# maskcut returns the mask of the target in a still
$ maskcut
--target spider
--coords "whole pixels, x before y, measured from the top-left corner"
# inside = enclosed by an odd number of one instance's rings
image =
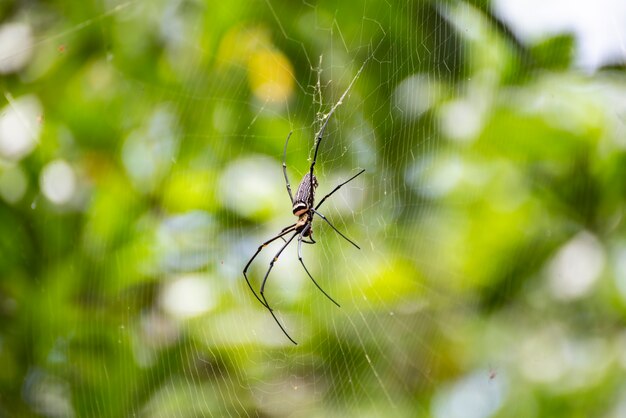
[[[285,248],[297,237],[298,245],[298,258],[305,271],[316,287],[332,302],[339,307],[341,306],[320,287],[307,268],[303,261],[302,254],[302,243],[311,244],[317,243],[312,236],[313,232],[312,225],[315,214],[323,220],[338,234],[358,249],[361,249],[358,245],[343,234],[318,210],[326,200],[343,186],[362,174],[365,170],[361,170],[355,175],[338,185],[315,205],[315,188],[319,185],[314,173],[314,169],[320,145],[327,125],[334,111],[332,108],[316,137],[314,156],[308,172],[303,177],[298,187],[294,199],[287,173],[286,154],[288,143],[293,132],[288,133],[284,147],[282,168],[288,193],[292,207],[292,213],[299,218],[295,223],[284,228],[276,235],[260,245],[243,270],[243,274],[250,289],[256,298],[270,313],[284,334],[293,344],[297,345],[296,341],[289,335],[274,313],[264,294],[266,282],[274,265]],[[247,275],[248,268],[263,248],[279,238],[285,242],[271,261],[261,284],[259,295],[253,288]],[[285,239],[284,236],[293,233],[289,238]]]

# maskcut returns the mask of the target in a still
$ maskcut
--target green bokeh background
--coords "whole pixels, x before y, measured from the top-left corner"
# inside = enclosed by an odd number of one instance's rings
[[[28,97],[35,97],[43,111],[23,122],[39,131],[34,149],[20,158],[2,155],[0,168],[0,416],[189,417],[203,416],[618,417],[626,412],[625,368],[626,244],[623,219],[626,200],[626,78],[620,65],[585,74],[574,66],[576,42],[570,34],[559,34],[532,45],[522,45],[484,2],[351,0],[343,2],[234,1],[26,2],[8,0],[0,4],[0,21],[28,23],[33,35],[26,66],[0,77],[2,116]],[[320,284],[343,305],[337,309],[313,287],[292,251],[285,251],[269,281],[267,295],[298,346],[292,346],[246,286],[240,271],[259,244],[293,221],[282,178],[281,161],[286,133],[294,132],[287,155],[292,188],[306,171],[319,122],[355,80],[330,122],[317,167],[321,194],[364,167],[367,172],[326,204],[324,214],[362,246],[358,252],[317,219],[314,227],[318,245],[303,248],[306,263]],[[195,315],[177,316],[163,299],[185,277],[207,291],[205,309]],[[45,169],[56,160],[69,166],[77,183],[70,200],[54,204],[43,190]],[[255,260],[250,273],[257,287],[275,248]]]

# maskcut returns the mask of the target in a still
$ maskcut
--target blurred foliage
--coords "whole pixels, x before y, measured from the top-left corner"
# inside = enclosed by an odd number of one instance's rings
[[[619,66],[586,74],[575,68],[576,38],[561,33],[527,46],[484,2],[356,0],[310,4],[283,1],[225,2],[181,1],[27,2],[0,2],[0,32],[8,42],[0,48],[0,402],[0,416],[346,416],[523,417],[625,416],[626,398],[623,376],[626,365],[626,238],[623,220],[626,200],[626,76]],[[317,244],[303,249],[306,264],[321,286],[343,304],[339,310],[320,295],[300,266],[294,248],[284,252],[269,279],[266,295],[298,346],[292,346],[246,286],[241,271],[258,246],[293,221],[280,167],[286,135],[293,131],[286,157],[292,189],[308,168],[315,133],[334,104],[338,106],[321,146],[316,173],[320,180],[319,197],[363,167],[367,172],[326,202],[323,213],[362,246],[358,252],[318,219],[314,224]],[[249,274],[258,287],[280,240],[256,258]]]

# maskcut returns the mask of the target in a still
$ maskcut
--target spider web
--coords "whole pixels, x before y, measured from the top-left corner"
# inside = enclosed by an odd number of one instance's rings
[[[599,328],[608,322],[618,328],[626,294],[626,244],[622,233],[624,129],[624,44],[590,60],[576,54],[575,39],[586,32],[566,18],[550,36],[519,25],[512,2],[428,2],[363,0],[342,4],[274,1],[219,4],[183,1],[99,1],[67,11],[54,2],[49,5],[12,3],[0,9],[12,46],[0,46],[1,86],[5,100],[0,115],[0,192],[4,258],[0,272],[10,279],[0,286],[4,330],[0,335],[0,356],[14,366],[1,376],[0,416],[401,416],[468,417],[557,415],[552,399],[565,399],[568,406],[596,385],[611,395],[590,397],[580,408],[620,417],[626,398],[611,369],[623,367],[624,334]],[[338,308],[319,292],[300,265],[295,241],[280,256],[268,279],[265,294],[279,320],[298,345],[293,346],[246,285],[241,271],[260,244],[295,222],[281,170],[283,146],[292,131],[285,159],[293,191],[310,168],[317,133],[332,112],[316,161],[317,200],[363,168],[367,171],[329,198],[319,211],[362,248],[358,251],[317,217],[313,223],[315,245],[302,245],[303,261],[320,286],[342,305]],[[270,262],[284,242],[279,239],[263,249],[248,271],[257,291]],[[626,10],[607,2],[606,9],[616,7],[610,40],[619,39]],[[599,66],[613,64],[618,70],[596,72]],[[607,296],[606,287],[616,288],[619,296]]]

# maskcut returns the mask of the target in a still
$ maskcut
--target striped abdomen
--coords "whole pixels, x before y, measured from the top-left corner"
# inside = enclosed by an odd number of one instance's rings
[[[292,211],[295,216],[300,216],[304,214],[313,204],[314,198],[314,189],[319,185],[316,178],[313,174],[313,183],[312,181],[313,188],[311,188],[311,184],[310,173],[306,173],[299,185],[294,198],[293,206]]]

